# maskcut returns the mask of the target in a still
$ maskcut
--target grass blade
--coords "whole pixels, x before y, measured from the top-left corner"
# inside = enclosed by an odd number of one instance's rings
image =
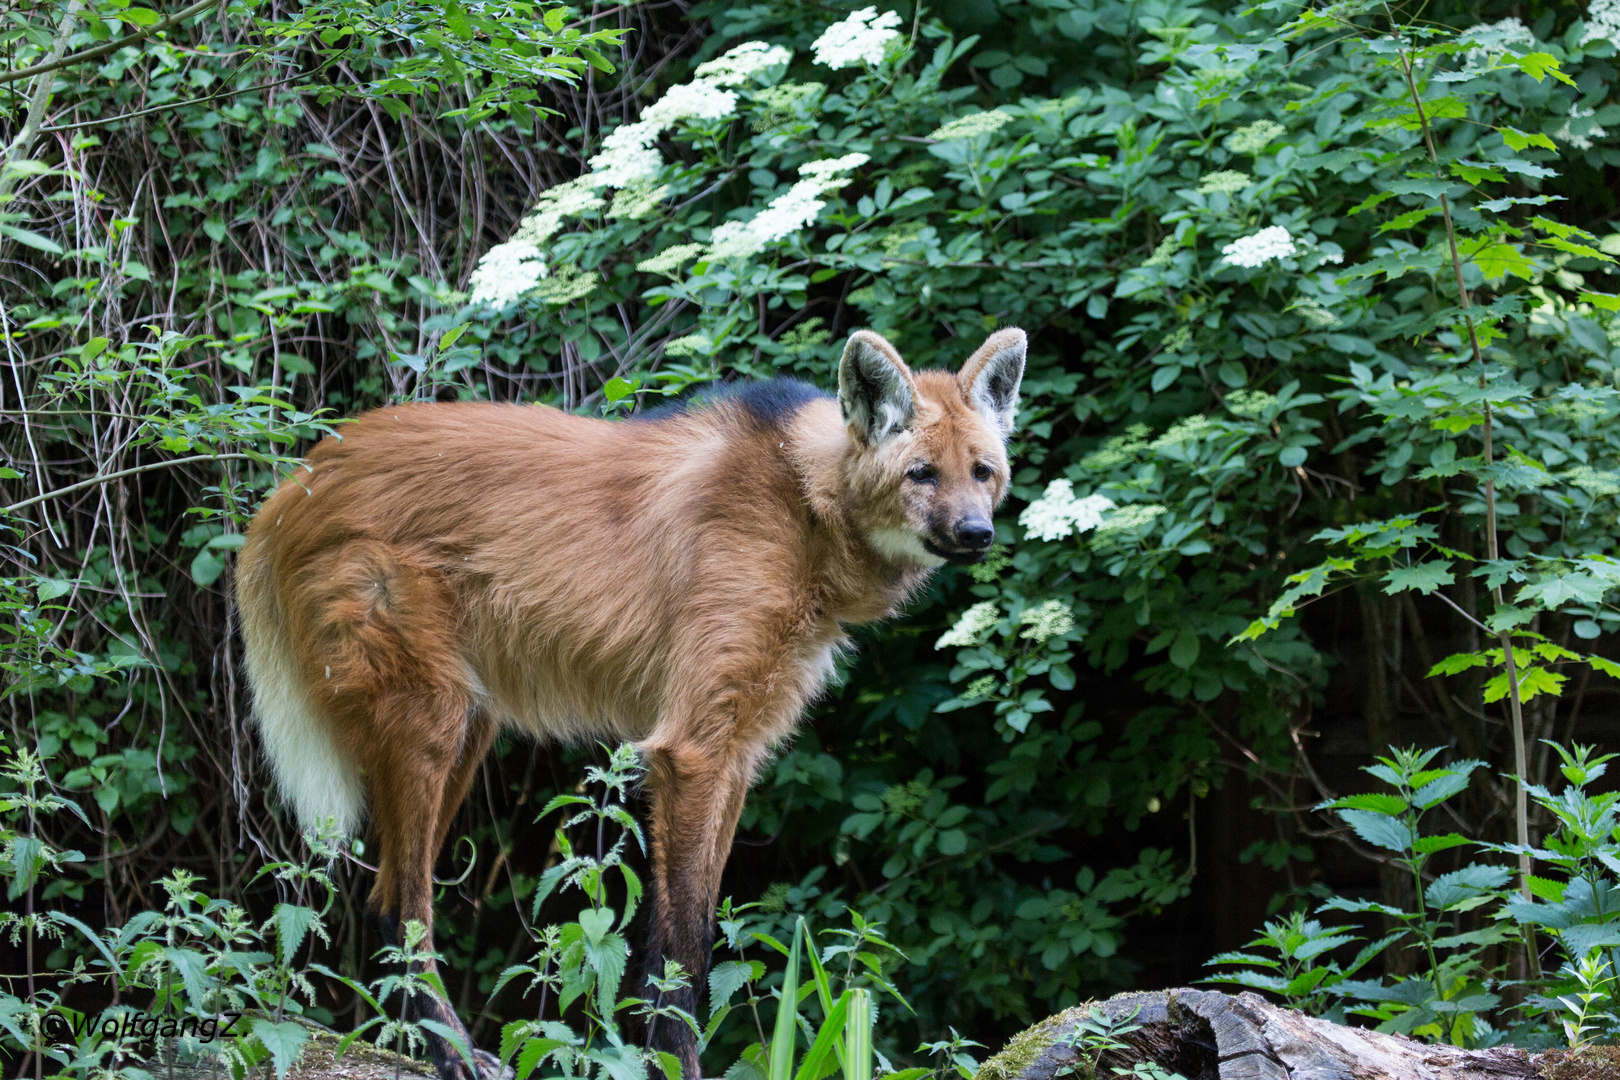
[[[872,1004],[869,990],[858,988],[848,991],[849,998],[844,1043],[845,1048],[844,1073],[845,1080],[872,1080],[873,1070],[872,1023]]]
[[[797,1012],[800,953],[804,924],[801,917],[796,924],[781,991],[781,996],[771,1042],[768,1065],[767,1080],[791,1080],[797,1032]]]

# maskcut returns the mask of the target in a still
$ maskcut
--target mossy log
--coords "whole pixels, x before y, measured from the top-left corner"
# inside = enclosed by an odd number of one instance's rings
[[[1149,1061],[1190,1080],[1620,1080],[1620,1051],[1598,1046],[1578,1052],[1533,1053],[1515,1048],[1465,1050],[1339,1025],[1276,1006],[1251,992],[1235,995],[1188,989],[1122,995],[1057,1014],[1018,1035],[980,1069],[975,1080],[1040,1080],[1112,1078],[1116,1070]],[[1128,1049],[1095,1054],[1083,1045],[1076,1025],[1098,1007],[1112,1020],[1137,1025],[1136,1030],[1117,1037]]]

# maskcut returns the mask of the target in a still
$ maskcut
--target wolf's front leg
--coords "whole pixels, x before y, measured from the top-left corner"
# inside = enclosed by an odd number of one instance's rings
[[[643,950],[643,979],[664,976],[666,961],[674,960],[687,975],[688,987],[664,993],[644,982],[643,996],[698,1018],[698,1000],[708,972],[721,877],[744,801],[752,769],[751,763],[704,747],[677,745],[643,746],[647,789],[650,796],[649,830],[652,849],[651,911]],[[679,1018],[666,1016],[653,1019],[649,1033],[652,1047],[677,1055],[687,1080],[700,1079],[697,1039],[690,1026]]]

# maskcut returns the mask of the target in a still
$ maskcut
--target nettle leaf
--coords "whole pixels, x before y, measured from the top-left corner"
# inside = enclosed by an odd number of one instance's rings
[[[1391,815],[1402,815],[1410,808],[1407,801],[1395,795],[1380,793],[1365,793],[1344,797],[1327,804],[1329,808],[1365,810]]]
[[[1402,853],[1410,850],[1416,837],[1411,828],[1407,823],[1388,814],[1370,811],[1344,809],[1336,811],[1361,839],[1378,847]]]
[[[1468,838],[1456,833],[1426,836],[1420,837],[1414,845],[1413,850],[1418,854],[1427,855],[1472,843]]]
[[[712,1016],[729,1003],[731,997],[748,982],[761,979],[766,971],[762,962],[756,961],[727,961],[714,967],[709,974],[710,1008]]]
[[[1469,783],[1469,773],[1458,773],[1438,778],[1415,791],[1413,797],[1413,804],[1422,810],[1427,810],[1466,789]]]
[[[296,952],[317,916],[317,912],[309,907],[279,903],[274,910],[271,921],[275,928],[281,964],[290,965]]]
[[[275,1023],[268,1019],[254,1019],[251,1032],[271,1055],[274,1069],[278,1080],[282,1080],[297,1061],[310,1036],[309,1029],[291,1020]]]
[[[1282,977],[1249,970],[1239,970],[1220,973],[1208,976],[1201,981],[1213,983],[1234,984],[1256,989],[1285,993],[1289,982]]]
[[[1527,882],[1529,889],[1533,896],[1545,901],[1556,904],[1562,902],[1566,884],[1534,875],[1527,875]]]
[[[1513,875],[1508,867],[1475,864],[1437,877],[1425,890],[1425,898],[1431,906],[1448,910],[1462,910],[1465,904],[1477,906],[1490,898],[1487,894],[1506,885]]]

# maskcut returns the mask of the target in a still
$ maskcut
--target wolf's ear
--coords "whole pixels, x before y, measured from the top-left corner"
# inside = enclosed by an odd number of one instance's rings
[[[850,336],[840,362],[838,378],[840,407],[845,422],[851,431],[867,442],[877,443],[909,427],[914,413],[915,403],[911,374],[893,346],[877,333],[862,330]]]
[[[1013,430],[1021,381],[1024,370],[1027,350],[1027,337],[1020,328],[1006,328],[992,334],[966,362],[958,374],[958,384],[964,397],[1005,439]]]

